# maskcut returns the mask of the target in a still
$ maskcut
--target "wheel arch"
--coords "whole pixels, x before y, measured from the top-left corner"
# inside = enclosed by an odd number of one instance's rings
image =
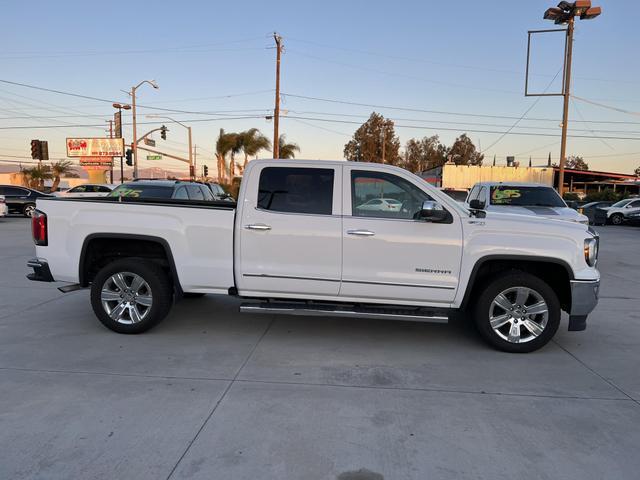
[[[96,273],[95,269],[106,264],[103,260],[120,258],[135,257],[155,261],[168,270],[174,291],[179,299],[183,295],[173,255],[170,246],[166,240],[160,237],[146,235],[111,233],[95,233],[89,235],[84,239],[79,260],[79,284],[85,288],[90,284]],[[102,247],[98,255],[96,251],[98,247]]]
[[[563,310],[570,311],[571,299],[570,280],[574,279],[573,271],[568,263],[561,259],[550,257],[545,257],[518,255],[489,255],[476,261],[470,275],[460,308],[466,309],[474,296],[486,282],[483,281],[504,271],[523,271],[535,275],[548,283],[558,295]]]

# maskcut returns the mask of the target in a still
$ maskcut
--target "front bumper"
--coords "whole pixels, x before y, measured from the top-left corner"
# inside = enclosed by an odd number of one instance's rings
[[[586,321],[588,314],[592,312],[598,303],[598,297],[600,284],[600,280],[570,280],[571,292],[571,306],[569,322],[569,331],[580,331],[586,329]]]
[[[55,281],[52,275],[47,262],[43,259],[38,258],[34,258],[27,261],[27,266],[33,269],[33,273],[27,274],[27,279],[34,281],[53,282]]]

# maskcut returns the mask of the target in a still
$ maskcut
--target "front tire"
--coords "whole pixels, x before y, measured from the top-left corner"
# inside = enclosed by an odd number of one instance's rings
[[[551,287],[541,279],[525,272],[504,273],[492,279],[480,295],[475,310],[475,322],[481,336],[492,346],[503,351],[513,353],[525,353],[537,350],[548,343],[555,334],[559,326],[561,309],[559,299]]]
[[[139,259],[126,258],[111,262],[99,271],[93,281],[91,288],[91,302],[94,312],[102,324],[113,331],[126,334],[135,334],[145,332],[156,325],[165,318],[171,308],[173,299],[171,283],[166,273],[155,263]]]
[[[620,225],[624,222],[624,218],[622,214],[618,213],[614,213],[616,214],[611,215],[610,220],[611,224],[616,225]]]

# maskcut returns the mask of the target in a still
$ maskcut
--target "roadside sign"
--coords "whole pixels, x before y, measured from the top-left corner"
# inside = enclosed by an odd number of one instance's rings
[[[145,137],[144,138],[144,144],[148,146],[155,147],[156,145],[156,144],[155,140]]]
[[[119,111],[114,114],[115,132],[115,137],[118,138],[122,138],[122,126],[121,115],[121,111]]]
[[[66,138],[67,153],[67,157],[119,157],[124,155],[124,144],[123,139],[119,138]]]
[[[147,155],[146,158],[148,160],[162,160],[162,155]]]

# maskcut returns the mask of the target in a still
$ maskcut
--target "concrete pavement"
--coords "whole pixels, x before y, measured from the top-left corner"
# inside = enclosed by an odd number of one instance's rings
[[[602,299],[585,332],[567,333],[565,320],[553,343],[529,355],[510,355],[489,349],[462,319],[446,326],[342,319],[239,315],[235,299],[211,296],[181,302],[161,325],[144,335],[124,336],[107,331],[93,316],[85,290],[62,296],[53,285],[28,282],[25,262],[34,253],[27,220],[19,218],[0,219],[0,479],[130,478],[387,480],[392,479],[633,479],[640,470],[640,377],[637,373],[640,341],[640,228],[602,227],[601,269],[603,276]]]

